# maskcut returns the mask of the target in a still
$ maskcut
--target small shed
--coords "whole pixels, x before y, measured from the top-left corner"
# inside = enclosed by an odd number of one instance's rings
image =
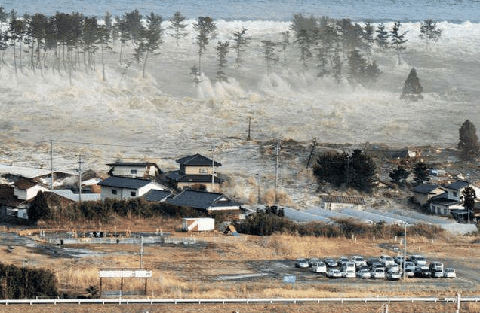
[[[213,218],[203,217],[200,217],[196,218],[183,218],[182,230],[186,231],[210,231],[214,230],[214,220]]]

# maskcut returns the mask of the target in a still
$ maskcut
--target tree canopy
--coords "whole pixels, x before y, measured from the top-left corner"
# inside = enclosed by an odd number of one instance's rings
[[[465,159],[471,159],[477,156],[479,151],[478,142],[478,138],[476,133],[476,129],[473,123],[468,120],[466,120],[462,125],[459,131],[459,135],[460,139],[457,147],[461,150],[462,157]]]

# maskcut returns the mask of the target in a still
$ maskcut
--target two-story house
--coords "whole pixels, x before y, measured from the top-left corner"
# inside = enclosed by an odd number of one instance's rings
[[[223,165],[209,158],[199,154],[194,154],[196,155],[186,156],[175,161],[180,164],[180,169],[168,175],[168,177],[174,184],[177,189],[204,187],[206,190],[211,192],[220,190],[221,179],[217,177],[216,168]]]

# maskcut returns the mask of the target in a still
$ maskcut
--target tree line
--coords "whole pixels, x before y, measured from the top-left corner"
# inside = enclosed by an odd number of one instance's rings
[[[0,262],[0,294],[2,299],[33,299],[36,297],[55,297],[58,295],[57,286],[57,282],[54,273],[47,270],[24,267],[20,268],[14,265],[6,265]]]
[[[0,6],[0,22],[3,26],[0,37],[1,62],[5,63],[5,51],[10,49],[13,56],[13,64],[16,72],[26,66],[35,71],[50,68],[54,71],[65,71],[71,76],[73,70],[84,69],[87,73],[96,69],[96,56],[100,55],[103,81],[107,79],[105,71],[105,53],[113,49],[116,42],[119,47],[119,65],[128,68],[131,60],[125,58],[125,47],[133,47],[133,59],[139,63],[144,76],[150,55],[159,53],[167,33],[175,40],[178,48],[180,39],[188,35],[186,17],[177,12],[165,22],[162,16],[153,12],[144,16],[137,10],[114,17],[107,11],[101,23],[96,17],[88,17],[78,12],[66,13],[57,12],[53,17],[40,14],[17,16],[15,9],[8,13]],[[295,14],[292,20],[290,31],[280,32],[278,41],[266,40],[261,41],[265,66],[268,73],[275,70],[283,54],[283,64],[288,65],[286,51],[292,44],[298,49],[299,59],[304,69],[315,67],[319,77],[330,75],[339,83],[344,76],[353,84],[369,85],[375,81],[381,73],[373,57],[373,49],[375,45],[382,50],[392,48],[397,51],[400,59],[400,52],[405,49],[405,32],[400,31],[401,23],[397,21],[390,31],[381,22],[376,29],[371,22],[367,22],[362,26],[347,19],[337,20],[326,17],[317,18]],[[233,50],[235,67],[239,68],[245,60],[245,51],[252,38],[248,36],[248,30],[243,27],[231,34],[231,40],[218,41],[215,48],[217,56],[217,80],[227,80],[228,53]],[[203,69],[202,59],[218,30],[215,22],[212,17],[204,16],[192,24],[195,35],[194,43],[197,47],[198,63],[191,67],[191,73],[194,77],[194,81],[198,82]],[[420,33],[427,43],[438,40],[441,34],[434,21],[428,20],[421,24]],[[29,64],[24,64],[25,57],[22,53],[27,55]]]

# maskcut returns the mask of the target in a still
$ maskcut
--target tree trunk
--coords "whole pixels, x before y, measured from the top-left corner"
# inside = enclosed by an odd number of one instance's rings
[[[147,60],[149,54],[149,50],[147,49],[144,60],[143,69],[142,68],[143,75],[142,75],[144,79],[145,77],[145,72]]]

